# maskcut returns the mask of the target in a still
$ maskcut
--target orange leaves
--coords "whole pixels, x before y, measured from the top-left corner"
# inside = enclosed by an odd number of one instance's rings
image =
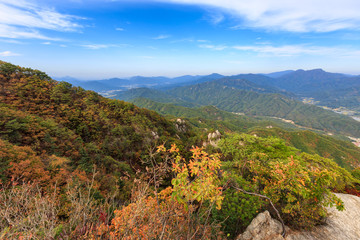
[[[114,211],[115,215],[109,227],[103,224],[98,228],[98,236],[104,237],[107,233],[110,239],[176,239],[183,240],[192,238],[195,239],[211,239],[211,225],[201,225],[194,217],[196,206],[190,205],[187,210],[184,205],[176,201],[171,197],[172,191],[171,187],[166,188],[158,194],[159,200],[149,195],[148,188],[144,184],[139,183],[137,190],[133,192],[132,202],[128,205]]]
[[[188,227],[185,220],[187,212],[182,205],[172,200],[170,196],[171,192],[171,188],[167,188],[159,193],[161,201],[157,202],[155,198],[148,195],[148,193],[142,189],[138,189],[133,202],[126,206],[114,211],[115,215],[108,229],[103,225],[99,230],[102,235],[108,231],[110,232],[110,239],[157,239],[161,236],[166,239],[185,239],[180,232],[186,232]]]
[[[221,164],[218,155],[209,155],[199,148],[192,148],[193,154],[189,162],[181,156],[177,147],[173,144],[169,150],[162,145],[158,147],[157,152],[164,154],[166,159],[171,159],[173,168],[172,171],[177,175],[172,180],[172,187],[168,187],[156,194],[156,198],[150,195],[148,186],[140,182],[137,182],[137,190],[132,193],[132,203],[115,211],[115,216],[109,227],[103,226],[100,229],[100,235],[104,235],[108,231],[111,239],[188,239],[192,238],[197,239],[209,239],[212,233],[211,229],[212,225],[202,225],[197,218],[209,218],[204,216],[199,216],[196,214],[209,214],[213,205],[220,209],[223,197],[219,179],[217,173],[220,169]]]

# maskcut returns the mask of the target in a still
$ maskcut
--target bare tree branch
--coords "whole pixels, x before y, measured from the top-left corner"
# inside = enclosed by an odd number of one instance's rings
[[[281,223],[282,227],[282,236],[284,237],[286,236],[286,232],[285,225],[282,218],[281,217],[278,211],[275,207],[270,198],[264,195],[263,195],[256,193],[246,191],[236,186],[233,186],[233,188],[246,194],[252,195],[267,199],[270,203],[272,207],[276,213]]]

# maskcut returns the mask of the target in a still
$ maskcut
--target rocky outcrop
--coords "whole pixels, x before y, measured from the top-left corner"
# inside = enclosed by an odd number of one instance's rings
[[[246,231],[237,238],[237,240],[280,240],[284,239],[281,234],[282,232],[282,228],[281,223],[274,219],[272,219],[268,211],[265,211],[265,212],[258,214],[257,217],[252,220],[251,224],[247,227]]]
[[[203,146],[211,145],[212,146],[217,147],[217,145],[219,141],[221,138],[221,133],[217,130],[214,132],[209,133],[207,138],[209,139],[207,141],[203,143]]]
[[[237,237],[238,240],[268,240],[272,239],[279,240],[283,239],[290,240],[360,240],[360,198],[352,195],[344,194],[336,194],[344,203],[346,211],[338,211],[334,208],[328,208],[329,216],[326,221],[326,224],[316,227],[310,231],[293,231],[286,227],[287,234],[285,238],[281,237],[282,228],[281,223],[276,220],[271,218],[270,214],[266,211],[260,214],[253,220],[244,233]]]
[[[177,131],[185,133],[187,130],[187,128],[185,120],[178,118],[175,123],[175,127],[177,130]]]

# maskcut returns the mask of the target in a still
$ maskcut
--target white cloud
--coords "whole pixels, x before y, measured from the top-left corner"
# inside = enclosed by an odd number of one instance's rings
[[[17,40],[11,39],[0,39],[0,42],[10,43],[15,44],[25,44],[22,42]]]
[[[54,9],[37,5],[27,0],[0,0],[0,37],[11,38],[29,38],[54,40],[52,38],[45,36],[39,32],[39,29],[45,29],[59,31],[75,31],[81,27],[75,20],[81,19],[78,17],[59,13]]]
[[[158,40],[166,39],[171,37],[171,35],[160,35],[158,36],[153,38],[153,39]]]
[[[5,52],[0,52],[0,56],[4,57],[13,56],[20,56],[20,54],[11,52],[12,51],[3,51]]]
[[[201,48],[205,48],[215,50],[219,50],[217,51],[223,50],[229,47],[225,46],[226,45],[213,45],[207,44],[203,44],[198,46]]]
[[[101,44],[83,44],[85,45],[80,45],[85,48],[94,50],[108,48],[112,46],[113,45]]]
[[[156,57],[150,56],[140,56],[140,58],[147,59],[154,59]]]
[[[157,1],[209,6],[223,9],[239,17],[241,21],[237,28],[250,27],[261,28],[273,30],[282,30],[296,32],[326,32],[347,29],[353,29],[360,30],[360,1],[356,0],[304,0],[300,1],[288,0],[252,0],[250,1],[238,0],[158,0]]]
[[[51,42],[44,42],[41,44],[47,45],[51,45]]]
[[[206,19],[212,23],[212,24],[216,25],[223,21],[225,18],[223,14],[217,11],[216,11],[209,13],[207,17],[206,15]]]
[[[121,28],[119,27],[114,30],[120,31],[124,31],[124,28]]]
[[[55,40],[53,41],[59,40],[58,38],[54,38],[48,37],[40,33],[38,30],[25,28],[9,26],[10,25],[2,24],[0,22],[0,37],[6,38],[19,39],[25,39],[23,38],[30,39],[34,39],[51,40]]]
[[[360,57],[360,51],[356,49],[345,47],[338,46],[330,47],[317,46],[297,45],[285,45],[281,46],[261,45],[244,45],[240,46],[233,46],[232,48],[237,50],[244,51],[248,51],[253,52],[267,56],[272,56],[285,57],[307,55],[319,56],[340,57]]]
[[[127,44],[82,44],[84,45],[79,45],[85,48],[93,50],[104,49],[112,47],[126,47],[130,45]]]
[[[263,57],[283,57],[302,56],[306,55],[313,56],[338,57],[339,58],[360,58],[360,50],[356,48],[347,46],[334,46],[326,47],[322,46],[306,45],[295,45],[297,44],[289,45],[282,45],[276,46],[266,43],[263,45],[256,44],[254,45],[237,45],[233,46],[223,45],[219,45],[203,44],[198,46],[198,47],[207,49],[220,51],[223,50],[236,50],[246,52],[251,52]]]

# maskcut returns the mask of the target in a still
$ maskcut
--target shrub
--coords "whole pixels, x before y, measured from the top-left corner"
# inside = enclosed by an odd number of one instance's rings
[[[317,155],[304,154],[299,154],[297,149],[286,146],[282,140],[274,138],[260,138],[244,134],[239,135],[233,135],[220,141],[219,145],[227,162],[224,163],[224,170],[228,172],[227,178],[238,183],[244,189],[249,189],[255,192],[265,195],[270,198],[275,205],[280,211],[281,215],[287,224],[297,228],[309,228],[322,221],[326,214],[326,206],[336,206],[338,210],[342,210],[344,207],[340,199],[335,196],[331,191],[333,189],[343,189],[346,182],[351,182],[351,175],[345,170],[339,167],[329,159],[322,158]],[[236,213],[238,221],[243,221],[242,224],[247,224],[247,219],[243,217],[260,209],[262,204],[255,204],[252,206],[244,202]],[[242,199],[245,195],[239,194],[237,197],[233,195],[233,200],[225,204],[231,208],[233,201],[242,203]],[[236,229],[227,230],[233,233]],[[236,179],[240,178],[244,178],[240,182]],[[232,194],[232,192],[228,192],[226,196]],[[234,214],[230,218],[235,219]]]

